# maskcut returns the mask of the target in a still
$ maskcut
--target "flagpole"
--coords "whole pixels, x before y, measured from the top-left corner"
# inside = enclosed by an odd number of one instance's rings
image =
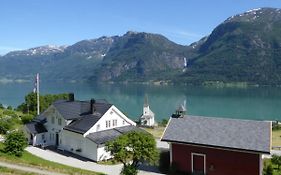
[[[40,105],[39,92],[39,73],[37,73],[36,78],[37,84],[36,82],[37,88],[36,86],[37,91],[36,89],[37,95],[37,115],[41,114],[40,113]]]

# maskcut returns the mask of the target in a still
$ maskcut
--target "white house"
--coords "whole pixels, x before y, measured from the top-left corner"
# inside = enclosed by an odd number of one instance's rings
[[[74,95],[72,94],[69,101],[65,100],[56,101],[33,121],[25,125],[28,141],[34,146],[55,146],[59,149],[68,151],[90,159],[96,161],[105,160],[111,158],[110,154],[105,151],[105,143],[116,138],[121,135],[130,131],[139,130],[134,122],[127,117],[113,105],[108,103],[106,100],[102,100],[78,101],[74,100]]]
[[[141,117],[140,118],[140,123],[142,126],[146,126],[153,127],[155,125],[155,121],[154,117],[155,115],[151,110],[148,103],[148,98],[146,94],[144,101],[143,112],[143,113]]]

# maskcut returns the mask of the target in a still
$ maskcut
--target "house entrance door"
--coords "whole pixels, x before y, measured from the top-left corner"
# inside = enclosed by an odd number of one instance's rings
[[[196,175],[204,175],[206,172],[206,155],[204,154],[192,153],[191,159],[193,160],[191,160],[192,166],[191,164],[192,170],[192,172]]]
[[[30,138],[29,143],[31,145],[33,145],[33,137],[34,139],[33,134],[30,134]]]
[[[56,146],[60,145],[59,144],[59,135],[60,134],[56,133]]]

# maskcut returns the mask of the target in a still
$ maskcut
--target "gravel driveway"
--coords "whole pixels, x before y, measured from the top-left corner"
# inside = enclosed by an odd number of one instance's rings
[[[84,159],[82,159],[71,156],[60,154],[57,152],[50,150],[45,150],[35,147],[30,146],[26,148],[26,151],[30,152],[30,153],[47,160],[74,167],[83,169],[97,172],[101,172],[110,175],[119,175],[120,172],[122,168],[122,164],[114,165],[101,165],[91,161]],[[162,174],[158,171],[157,167],[149,166],[142,166],[141,165],[139,174],[142,175],[156,175]],[[157,140],[157,147],[160,149],[166,149],[168,148],[168,144],[164,142]]]

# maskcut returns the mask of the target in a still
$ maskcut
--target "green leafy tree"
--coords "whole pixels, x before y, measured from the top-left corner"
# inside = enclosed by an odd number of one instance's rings
[[[19,131],[16,131],[9,133],[6,137],[4,144],[4,151],[9,154],[14,155],[19,157],[22,156],[24,149],[27,145],[27,141],[23,132]]]
[[[278,171],[280,169],[281,163],[281,156],[275,155],[273,155],[271,161],[273,164],[277,165]]]
[[[37,94],[32,92],[25,96],[25,102],[18,106],[17,109],[18,110],[23,112],[24,113],[29,113],[35,115],[37,110]],[[43,111],[47,109],[51,104],[57,100],[62,99],[68,100],[69,99],[69,95],[65,93],[61,94],[52,94],[40,95],[40,111]]]
[[[136,175],[138,166],[142,163],[147,163],[152,164],[157,162],[159,153],[156,148],[156,144],[155,140],[152,135],[149,134],[144,132],[131,132],[117,138],[116,140],[106,143],[106,150],[110,152],[114,157],[114,160],[118,161],[123,163],[123,168],[121,172],[121,174],[126,175]]]
[[[35,116],[26,114],[22,116],[21,119],[22,123],[25,124],[31,122],[33,119],[34,117]]]

